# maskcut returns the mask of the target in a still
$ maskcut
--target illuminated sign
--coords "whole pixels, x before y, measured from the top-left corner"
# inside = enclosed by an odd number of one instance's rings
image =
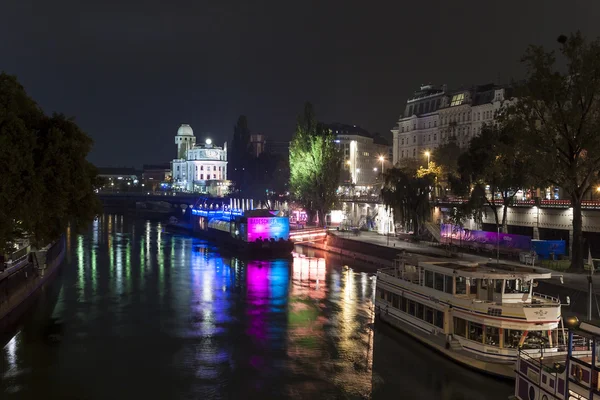
[[[281,238],[285,240],[289,240],[289,219],[286,217],[252,217],[247,219],[247,242],[255,242],[257,239],[268,240],[272,238],[278,240]]]

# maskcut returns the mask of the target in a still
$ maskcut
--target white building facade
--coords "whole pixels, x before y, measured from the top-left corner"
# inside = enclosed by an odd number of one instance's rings
[[[342,184],[353,185],[360,190],[370,190],[377,184],[380,177],[382,167],[390,166],[389,153],[389,146],[384,138],[377,135],[373,135],[361,128],[355,125],[333,124],[327,125],[335,137],[336,143],[341,150],[343,159],[341,175]]]
[[[186,124],[182,124],[178,130],[175,140],[175,144],[177,144],[177,158],[172,161],[172,169],[173,185],[175,189],[191,192],[203,193],[215,196],[223,196],[227,194],[228,188],[230,183],[227,179],[227,145],[226,141],[222,147],[212,145],[211,139],[206,139],[204,144],[197,145],[196,140],[191,127]]]
[[[458,145],[465,150],[468,146],[471,138],[480,133],[483,125],[493,123],[497,111],[511,101],[506,88],[492,84],[488,84],[468,89],[448,92],[445,85],[440,87],[435,87],[431,85],[424,85],[407,100],[404,114],[400,117],[396,127],[392,128],[393,138],[393,161],[394,165],[408,158],[423,160],[423,167],[427,164],[427,154],[442,144],[446,143],[450,140],[455,140]]]

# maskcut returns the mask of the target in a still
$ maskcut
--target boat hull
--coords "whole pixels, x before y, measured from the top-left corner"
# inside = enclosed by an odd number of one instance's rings
[[[478,359],[470,355],[466,352],[458,352],[446,347],[446,336],[442,334],[435,334],[423,332],[422,330],[412,326],[408,323],[380,309],[377,314],[378,319],[380,323],[385,323],[408,335],[453,361],[473,370],[504,379],[515,380],[515,363],[498,363],[490,361]]]

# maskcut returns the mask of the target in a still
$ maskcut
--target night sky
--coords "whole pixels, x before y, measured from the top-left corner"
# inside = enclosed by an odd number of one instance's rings
[[[180,123],[191,123],[199,142],[209,135],[215,142],[230,141],[238,115],[246,114],[252,131],[264,133],[273,140],[289,140],[304,101],[313,101],[320,121],[351,123],[389,136],[407,97],[422,83],[447,84],[452,87],[523,77],[519,59],[529,42],[555,47],[557,35],[580,29],[586,36],[600,36],[600,2],[591,0],[535,1],[399,1],[376,2],[348,0],[294,1],[164,1],[3,0],[0,9],[0,69],[17,76],[28,92],[48,112],[59,111],[73,117],[96,142],[89,159],[99,166],[140,166],[144,163],[167,162],[176,155],[174,136]]]

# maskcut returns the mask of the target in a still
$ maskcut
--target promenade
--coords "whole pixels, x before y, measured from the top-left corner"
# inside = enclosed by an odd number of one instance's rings
[[[405,251],[416,256],[419,260],[428,261],[435,257],[442,259],[452,258],[454,260],[481,263],[495,262],[495,258],[490,258],[462,252],[452,253],[435,243],[412,243],[392,236],[388,237],[374,232],[361,232],[359,236],[346,232],[330,231],[329,233],[346,240],[368,243],[373,245]],[[536,271],[553,273],[553,278],[540,283],[540,287],[546,289],[550,295],[559,296],[563,302],[568,295],[572,304],[577,303],[577,309],[581,310],[584,302],[587,310],[588,274],[580,274],[556,271],[541,267],[535,266]],[[597,297],[600,293],[600,272],[592,276],[594,296],[598,299],[593,303],[593,315],[595,319],[600,317],[600,298]],[[515,261],[500,258],[501,263],[523,268],[530,267]],[[563,275],[563,283],[560,282],[559,275]]]

